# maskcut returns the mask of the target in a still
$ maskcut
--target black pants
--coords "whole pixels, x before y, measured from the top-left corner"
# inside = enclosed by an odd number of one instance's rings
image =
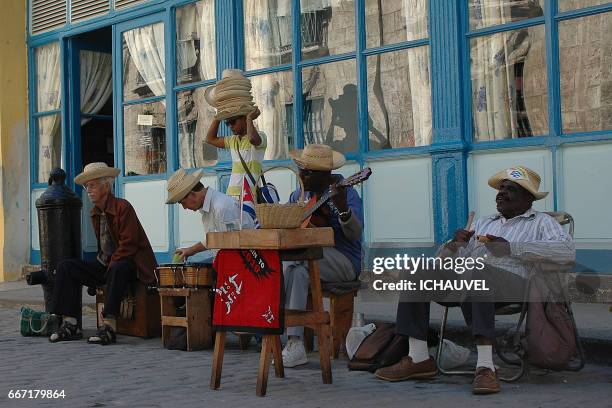
[[[82,286],[95,287],[106,286],[104,312],[104,316],[118,316],[122,299],[129,283],[137,280],[137,268],[133,261],[127,259],[116,262],[107,269],[97,261],[83,261],[76,259],[68,259],[59,263],[56,272],[55,286],[51,306],[51,313],[73,317],[79,315]]]
[[[503,270],[486,267],[481,276],[475,275],[477,279],[488,274],[496,277],[488,281],[492,291],[468,297],[462,303],[437,301],[444,306],[460,306],[465,320],[474,336],[481,336],[491,340],[495,339],[495,310],[499,307],[511,303],[515,303],[514,299],[522,300],[527,281],[519,276]],[[415,302],[399,301],[396,320],[396,330],[398,334],[415,338],[426,341],[429,329],[430,313],[430,302]],[[432,273],[437,277],[449,276],[443,272]],[[509,299],[513,299],[510,303]]]

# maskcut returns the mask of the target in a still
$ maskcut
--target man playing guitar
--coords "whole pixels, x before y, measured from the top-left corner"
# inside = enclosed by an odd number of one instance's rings
[[[345,162],[344,156],[325,145],[311,144],[304,149],[290,153],[299,170],[299,175],[303,183],[305,200],[309,200],[309,208],[306,212],[303,226],[332,227],[334,231],[335,247],[323,248],[323,258],[319,260],[321,280],[327,282],[344,282],[358,279],[361,268],[361,238],[363,226],[363,207],[361,199],[356,190],[351,186],[368,178],[371,171],[366,169],[346,179],[338,174],[332,174],[332,170],[340,168]],[[292,262],[283,263],[285,287],[285,307],[294,310],[305,310],[309,284],[308,266],[306,262]],[[283,365],[288,368],[308,363],[303,341],[303,327],[289,327],[287,331],[289,339],[283,351]],[[291,194],[289,202],[297,202],[302,192],[298,189]]]

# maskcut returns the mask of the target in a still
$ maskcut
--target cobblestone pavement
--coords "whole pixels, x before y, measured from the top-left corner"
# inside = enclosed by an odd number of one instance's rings
[[[164,350],[159,339],[144,340],[123,336],[118,336],[118,344],[104,347],[80,341],[51,344],[45,338],[21,337],[18,331],[18,308],[0,308],[0,407],[58,406],[65,407],[226,407],[244,406],[331,407],[339,406],[363,407],[391,407],[400,406],[452,408],[489,404],[498,407],[610,407],[612,396],[612,367],[590,365],[578,373],[533,374],[516,384],[502,384],[502,393],[490,396],[472,396],[469,377],[446,376],[423,382],[385,383],[364,372],[348,372],[345,361],[335,361],[333,365],[334,385],[322,385],[316,352],[311,354],[309,364],[296,369],[286,369],[286,379],[275,378],[271,367],[267,397],[255,397],[256,375],[259,355],[255,350],[239,351],[235,337],[230,338],[226,349],[221,389],[213,392],[208,387],[213,351],[188,352]],[[7,399],[10,389],[38,389],[65,390],[65,398],[56,400],[30,399]],[[84,316],[85,336],[92,334],[96,316],[90,313]]]

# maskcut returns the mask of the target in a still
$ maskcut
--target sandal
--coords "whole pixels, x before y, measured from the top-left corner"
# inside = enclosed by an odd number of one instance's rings
[[[62,341],[80,340],[83,336],[82,332],[77,325],[67,322],[69,321],[64,320],[59,328],[49,336],[49,341],[53,343]]]
[[[116,336],[114,330],[108,325],[104,325],[99,328],[94,336],[89,337],[87,342],[91,344],[97,344],[106,345],[116,343]]]

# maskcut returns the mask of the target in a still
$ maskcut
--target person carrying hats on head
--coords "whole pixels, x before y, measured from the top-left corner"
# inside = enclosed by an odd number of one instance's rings
[[[259,109],[254,105],[251,93],[251,84],[249,79],[243,76],[241,70],[227,69],[223,71],[222,79],[213,87],[209,87],[205,93],[205,98],[210,105],[216,108],[217,113],[207,132],[206,142],[216,147],[230,150],[232,159],[232,170],[226,194],[235,198],[239,199],[242,189],[243,178],[250,173],[257,183],[262,173],[262,163],[267,145],[266,137],[264,133],[257,130],[253,122],[260,114]],[[219,126],[223,119],[233,134],[229,137],[218,137]],[[246,169],[242,162],[246,163]]]
[[[319,262],[321,280],[327,282],[347,282],[357,280],[361,270],[362,252],[363,206],[360,196],[353,187],[335,187],[336,183],[343,179],[342,175],[331,172],[345,165],[345,159],[342,154],[332,150],[328,145],[309,144],[304,149],[290,152],[291,157],[299,169],[299,177],[303,183],[305,200],[315,197],[320,198],[329,188],[335,193],[329,200],[316,210],[310,221],[315,227],[330,227],[334,229],[335,247],[323,248],[323,257]],[[308,262],[283,262],[285,289],[285,307],[294,310],[305,310],[309,285]],[[288,340],[282,352],[283,364],[286,368],[308,363],[303,341],[303,327],[289,327],[287,330]],[[291,194],[289,202],[297,202],[301,193],[299,189]]]
[[[50,313],[62,316],[62,324],[48,339],[53,342],[82,339],[82,332],[77,326],[76,317],[81,306],[80,302],[82,286],[95,287],[106,285],[105,301],[103,315],[103,323],[95,335],[89,338],[87,342],[105,345],[116,342],[116,318],[119,313],[122,299],[129,284],[137,280],[147,284],[154,282],[154,271],[157,266],[156,259],[150,243],[133,207],[127,200],[115,197],[112,191],[114,179],[121,171],[100,162],[85,165],[83,172],[74,179],[77,184],[82,185],[93,205],[91,217],[98,244],[98,254],[94,261],[83,261],[79,259],[69,259],[61,261],[57,266],[55,284]]]
[[[499,306],[523,302],[527,280],[535,262],[544,261],[560,265],[569,265],[575,260],[575,246],[571,238],[554,218],[547,214],[532,209],[533,202],[544,198],[548,193],[539,191],[541,179],[535,171],[523,166],[519,166],[501,170],[488,180],[488,184],[497,191],[495,199],[498,213],[480,218],[474,223],[473,230],[458,229],[455,233],[454,238],[443,246],[437,255],[441,258],[482,260],[484,266],[470,271],[434,268],[420,269],[410,273],[414,276],[424,276],[430,280],[455,280],[464,272],[467,279],[485,281],[488,290],[474,291],[458,300],[466,321],[470,326],[477,343],[477,362],[472,388],[474,394],[488,394],[500,392],[500,385],[492,354],[492,345],[495,338],[495,309]],[[429,321],[430,300],[439,301],[438,298],[416,299],[416,293],[410,293],[398,303],[396,326],[397,333],[408,338],[409,348],[408,355],[394,365],[378,369],[375,374],[378,378],[389,381],[431,378],[437,375],[436,361],[428,355],[427,340]],[[445,295],[440,297],[447,302],[456,302]]]
[[[192,173],[188,173],[182,168],[176,171],[169,179],[167,188],[168,194],[166,204],[180,204],[185,209],[201,213],[204,234],[202,240],[189,247],[177,249],[176,254],[185,259],[195,254],[206,250],[206,233],[211,232],[222,232],[234,229],[239,229],[241,224],[242,229],[254,229],[253,219],[247,214],[243,216],[241,221],[239,203],[226,195],[209,187],[204,187],[200,180],[204,171],[198,170]]]

